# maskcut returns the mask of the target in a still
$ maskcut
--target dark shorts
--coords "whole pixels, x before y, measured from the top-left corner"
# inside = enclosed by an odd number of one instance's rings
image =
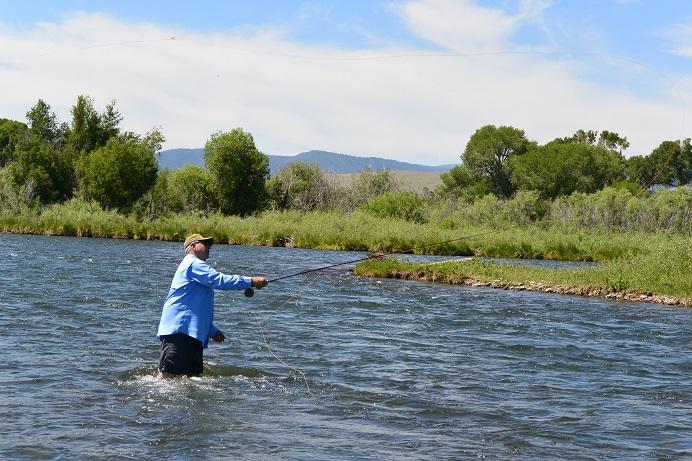
[[[161,336],[160,360],[159,367],[159,371],[175,374],[194,376],[201,375],[203,371],[203,346],[201,342],[194,338],[184,333],[176,333],[171,335]]]

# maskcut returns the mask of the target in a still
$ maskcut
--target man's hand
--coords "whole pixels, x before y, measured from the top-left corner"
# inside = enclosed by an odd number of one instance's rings
[[[268,284],[268,280],[264,277],[258,276],[253,276],[252,279],[252,286],[256,288],[260,289],[264,287]]]
[[[218,330],[212,337],[211,339],[216,342],[224,342],[225,338],[225,336],[221,330]]]

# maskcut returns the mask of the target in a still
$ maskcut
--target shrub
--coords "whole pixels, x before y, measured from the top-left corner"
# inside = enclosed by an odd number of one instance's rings
[[[412,192],[407,191],[396,193],[388,192],[370,199],[364,207],[366,211],[374,216],[384,218],[390,217],[397,218],[416,223],[424,223],[427,221],[425,217],[425,201],[418,195]]]

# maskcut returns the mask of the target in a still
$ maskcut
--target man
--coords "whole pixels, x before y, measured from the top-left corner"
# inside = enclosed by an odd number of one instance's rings
[[[227,290],[238,290],[253,287],[260,289],[268,284],[267,279],[259,276],[249,277],[223,274],[215,270],[206,262],[214,239],[197,234],[192,234],[185,239],[184,248],[186,255],[179,265],[175,274],[163,308],[157,336],[161,341],[159,370],[164,378],[171,378],[181,375],[194,376],[201,375],[203,370],[203,349],[207,347],[209,337],[216,342],[224,342],[225,336],[213,323],[214,305],[214,289]]]

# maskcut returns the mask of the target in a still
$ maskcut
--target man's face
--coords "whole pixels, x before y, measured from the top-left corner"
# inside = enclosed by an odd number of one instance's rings
[[[194,253],[197,258],[206,261],[208,258],[211,245],[207,243],[200,242],[196,242],[192,245],[194,245]]]

